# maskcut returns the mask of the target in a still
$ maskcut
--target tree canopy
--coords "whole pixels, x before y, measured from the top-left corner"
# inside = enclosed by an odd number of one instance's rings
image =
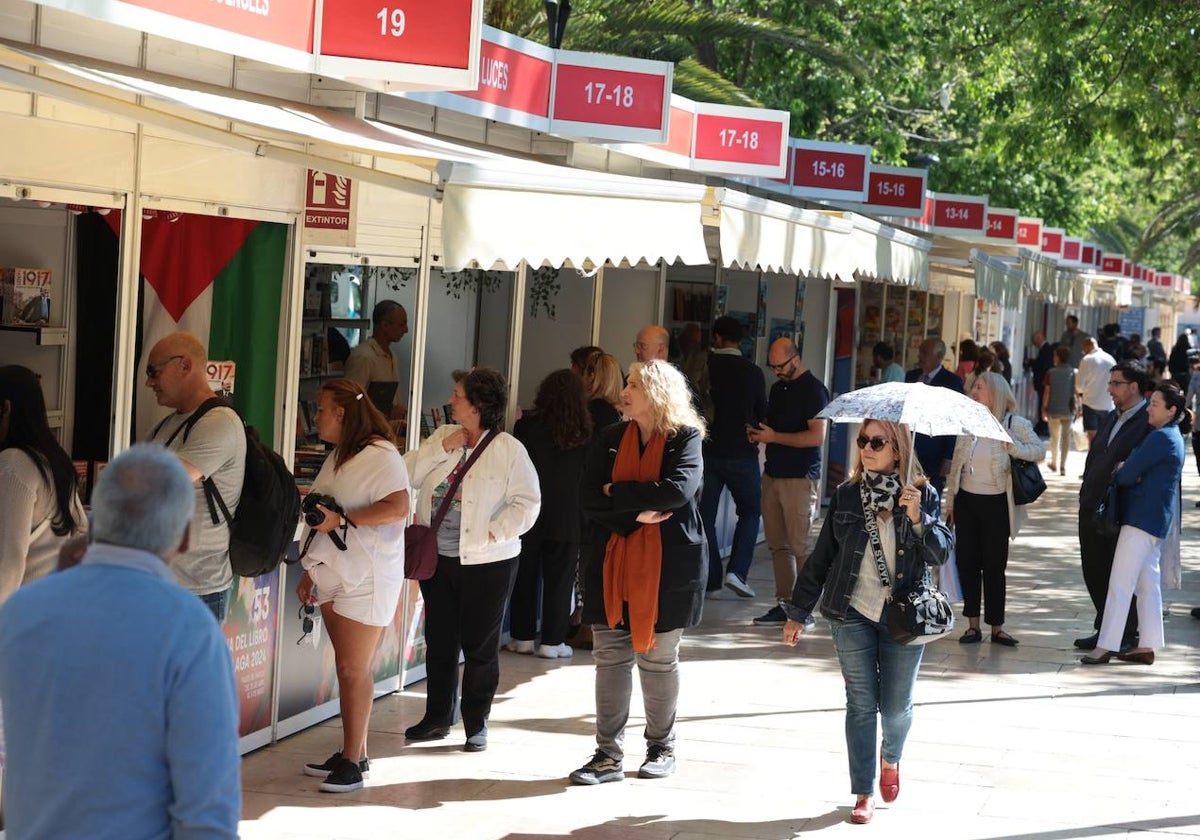
[[[563,47],[674,61],[677,92],[694,99],[778,108],[791,112],[793,136],[873,145],[876,162],[906,165],[919,155],[936,154],[941,161],[930,169],[931,189],[989,196],[992,205],[1011,207],[1164,270],[1188,272],[1200,262],[1200,56],[1195,48],[1200,4],[1175,0],[776,0],[573,0],[574,9]],[[535,0],[493,0],[488,7],[488,22],[531,39],[546,41],[543,5]]]

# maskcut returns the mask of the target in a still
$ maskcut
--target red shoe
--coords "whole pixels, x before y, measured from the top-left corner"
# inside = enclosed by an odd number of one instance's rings
[[[866,824],[870,822],[873,817],[874,809],[874,804],[873,799],[869,796],[859,796],[853,809],[850,817],[850,821],[855,824]]]
[[[881,760],[879,787],[882,801],[886,803],[891,803],[898,797],[900,785],[899,771],[898,766],[889,769],[884,767]]]

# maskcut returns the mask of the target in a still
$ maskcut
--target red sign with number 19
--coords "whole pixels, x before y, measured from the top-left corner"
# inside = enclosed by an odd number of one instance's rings
[[[335,3],[324,0],[319,51],[324,56],[394,62],[451,68],[467,68],[471,53],[472,0],[339,0]]]

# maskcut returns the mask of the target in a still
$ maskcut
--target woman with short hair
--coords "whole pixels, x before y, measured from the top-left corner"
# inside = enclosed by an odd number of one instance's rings
[[[308,492],[332,498],[332,502],[314,506],[325,517],[310,529],[301,558],[303,570],[296,590],[302,605],[318,604],[334,651],[343,733],[342,748],[325,761],[305,764],[305,774],[322,778],[321,791],[344,792],[360,789],[368,769],[367,738],[374,695],[374,678],[370,663],[384,627],[393,623],[404,579],[404,528],[410,505],[408,473],[392,436],[390,424],[358,383],[345,378],[322,383],[316,414],[318,437],[334,446]]]
[[[1013,504],[1011,457],[1038,463],[1045,458],[1045,445],[1037,435],[1028,419],[1016,413],[1016,401],[1008,384],[998,372],[986,371],[978,374],[968,396],[987,407],[1010,435],[1012,443],[962,434],[958,437],[947,483],[944,503],[945,521],[955,529],[957,563],[963,595],[963,614],[970,626],[959,640],[963,645],[982,641],[980,625],[980,601],[984,606],[984,621],[991,626],[991,641],[1002,646],[1015,646],[1019,642],[1004,630],[1006,598],[1006,572],[1009,540],[1016,537],[1024,518],[1023,507]]]
[[[503,617],[517,572],[520,539],[535,523],[541,503],[537,474],[523,444],[503,430],[508,391],[504,377],[496,370],[479,368],[454,372],[455,386],[450,398],[452,422],[438,428],[419,447],[405,456],[416,493],[415,521],[428,527],[456,479],[462,477],[436,533],[439,559],[433,576],[419,583],[426,611],[426,709],[421,721],[405,729],[410,742],[445,738],[458,716],[459,656],[466,658],[462,676],[461,715],[466,733],[465,752],[482,752],[488,745],[487,723],[499,678],[499,652]],[[476,461],[467,466],[475,450],[481,450]]]
[[[672,364],[659,360],[631,365],[628,381],[621,398],[626,421],[600,430],[590,448],[580,485],[581,504],[587,521],[583,550],[587,596],[584,605],[584,620],[592,625],[596,674],[596,750],[591,759],[568,776],[574,784],[591,785],[623,779],[624,731],[629,714],[633,665],[637,663],[645,709],[647,752],[638,774],[643,778],[664,778],[675,770],[675,727],[679,688],[678,653],[684,630],[699,623],[707,578],[707,543],[699,512],[703,470],[701,447],[706,425],[694,408],[686,379]]]

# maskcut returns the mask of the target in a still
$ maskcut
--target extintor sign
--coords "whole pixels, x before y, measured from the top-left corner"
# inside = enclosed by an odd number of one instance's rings
[[[306,244],[349,246],[355,245],[355,197],[350,178],[310,169],[307,174],[307,179],[304,222]]]

